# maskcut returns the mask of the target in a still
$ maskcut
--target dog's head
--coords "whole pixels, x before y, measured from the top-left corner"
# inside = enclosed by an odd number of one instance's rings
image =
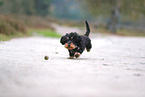
[[[77,47],[80,43],[81,42],[81,38],[76,32],[72,33],[74,32],[70,33],[68,35],[68,33],[64,36],[61,37],[60,43],[63,45],[65,45],[65,48],[69,49],[69,50],[77,48]]]

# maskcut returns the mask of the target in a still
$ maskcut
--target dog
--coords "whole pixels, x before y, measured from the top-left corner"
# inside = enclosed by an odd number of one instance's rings
[[[81,54],[82,54],[85,49],[88,51],[86,52],[90,52],[91,48],[92,48],[91,39],[89,37],[90,32],[90,28],[88,23],[89,22],[85,21],[86,27],[86,33],[83,35],[79,35],[78,33],[74,32],[68,33],[70,34],[66,33],[66,35],[62,36],[60,40],[60,43],[66,47],[64,48],[67,48],[69,52],[69,56],[71,56],[68,58],[72,59],[75,58],[73,57],[79,58]]]

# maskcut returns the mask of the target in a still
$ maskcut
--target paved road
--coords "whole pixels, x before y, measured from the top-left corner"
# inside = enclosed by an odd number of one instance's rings
[[[91,38],[92,40],[93,47],[90,53],[84,52],[79,59],[67,59],[68,53],[66,49],[59,43],[59,39],[48,38],[40,37],[34,37],[17,39],[13,39],[9,41],[5,42],[0,42],[0,97],[145,97],[145,38],[138,38],[110,36],[103,37],[95,37]],[[49,56],[49,60],[44,60],[45,55]]]

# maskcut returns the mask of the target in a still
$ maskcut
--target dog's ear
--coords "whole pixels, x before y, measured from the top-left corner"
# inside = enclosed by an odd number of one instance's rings
[[[66,36],[62,36],[60,40],[60,42],[63,46],[67,41],[67,40]]]

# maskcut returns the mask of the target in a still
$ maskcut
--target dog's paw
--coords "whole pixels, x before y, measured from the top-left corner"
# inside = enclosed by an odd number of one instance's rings
[[[80,53],[76,52],[74,56],[77,58],[79,58],[80,57]]]
[[[90,49],[86,49],[88,53],[89,51],[90,53]]]

